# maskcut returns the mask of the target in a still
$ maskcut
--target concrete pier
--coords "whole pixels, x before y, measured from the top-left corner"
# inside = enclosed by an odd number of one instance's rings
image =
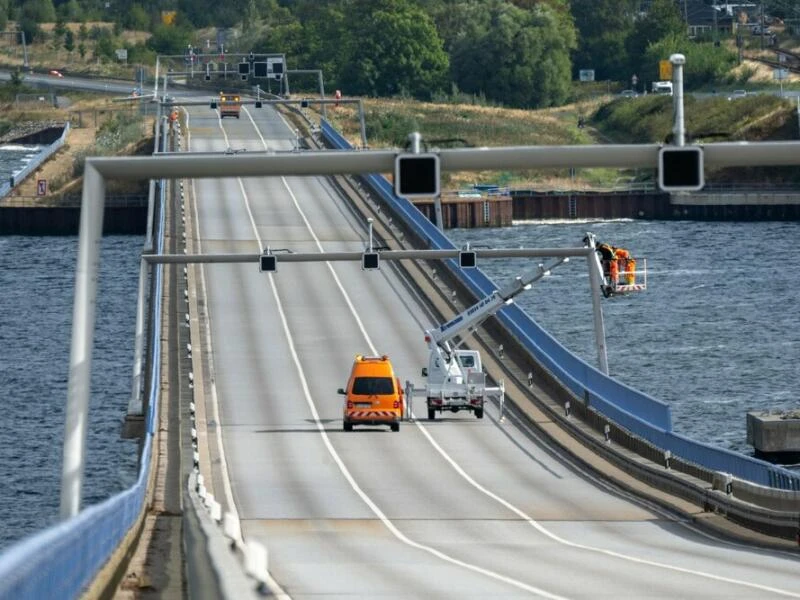
[[[781,412],[773,412],[756,411],[747,413],[747,442],[754,447],[757,456],[779,462],[797,462],[800,458],[800,410]]]

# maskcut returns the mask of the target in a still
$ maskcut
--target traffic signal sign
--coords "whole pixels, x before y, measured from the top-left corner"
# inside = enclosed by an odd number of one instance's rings
[[[260,272],[275,272],[277,268],[277,260],[275,255],[271,254],[262,254],[259,258],[259,268]]]
[[[379,269],[379,254],[376,252],[364,252],[362,255],[362,270],[374,270]]]
[[[462,268],[472,268],[476,267],[477,259],[476,252],[471,250],[459,251],[459,266]]]
[[[440,192],[440,167],[438,154],[401,154],[396,157],[394,177],[395,195],[407,198],[437,196]]]
[[[659,153],[659,186],[661,190],[666,192],[685,191],[698,191],[704,187],[704,165],[702,148],[698,146],[672,147],[662,147]]]

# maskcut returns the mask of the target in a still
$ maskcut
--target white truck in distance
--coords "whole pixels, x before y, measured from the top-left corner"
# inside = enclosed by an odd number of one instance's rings
[[[671,81],[654,81],[652,84],[652,93],[659,95],[664,95],[673,96],[673,85]]]
[[[502,401],[503,387],[486,387],[486,376],[483,370],[480,353],[473,350],[459,349],[467,334],[471,333],[477,326],[504,306],[513,302],[513,297],[531,287],[532,283],[548,275],[551,270],[569,259],[564,257],[555,260],[547,266],[540,264],[533,270],[516,279],[501,290],[496,290],[449,321],[436,328],[425,330],[425,339],[430,350],[428,367],[422,369],[422,376],[427,378],[425,388],[417,389],[407,382],[407,399],[412,399],[414,395],[426,395],[428,420],[434,420],[437,412],[471,410],[478,419],[483,418],[485,398],[489,395],[498,395]],[[462,340],[456,344],[455,338]]]

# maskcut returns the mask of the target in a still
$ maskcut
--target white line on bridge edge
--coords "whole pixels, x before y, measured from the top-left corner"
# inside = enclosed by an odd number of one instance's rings
[[[219,411],[219,405],[216,387],[216,377],[211,377],[211,399],[214,418],[217,424],[215,433],[217,441],[223,485],[228,511],[239,524],[237,544],[244,547],[244,541],[242,537],[240,519],[233,497],[222,438],[222,426]],[[202,237],[200,231],[200,222],[197,210],[195,179],[191,179],[191,188],[192,196],[198,248],[198,252],[202,255]],[[274,596],[281,599],[291,599],[290,595],[286,593],[283,589],[267,570],[267,585]],[[208,349],[207,358],[210,370],[213,374],[213,355],[210,336],[211,326],[211,312],[207,310],[206,345]],[[201,289],[204,305],[208,307],[207,287],[205,275],[205,265],[200,264],[200,271]],[[187,110],[183,109],[186,119],[186,137],[187,151],[189,151],[191,139],[189,123],[190,118]],[[218,114],[218,122],[228,146],[229,141],[221,123],[221,118]]]

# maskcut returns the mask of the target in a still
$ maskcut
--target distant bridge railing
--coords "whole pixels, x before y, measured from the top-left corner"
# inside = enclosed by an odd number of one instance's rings
[[[10,176],[7,182],[0,183],[0,198],[9,194],[12,189],[21,182],[41,165],[45,161],[63,146],[70,128],[69,122],[67,122],[60,137],[41,152],[31,159],[24,168]]]
[[[512,304],[503,308],[496,316],[510,334],[519,340],[527,350],[567,388],[599,412],[634,434],[675,455],[711,470],[729,473],[736,477],[769,487],[800,491],[800,476],[787,469],[744,455],[698,442],[672,432],[671,415],[668,405],[609,377],[571,353],[516,305]],[[382,198],[389,208],[411,228],[420,239],[426,240],[430,247],[438,249],[455,249],[451,241],[410,202],[395,195],[393,187],[382,175],[371,174],[363,177],[373,191]],[[479,269],[461,269],[456,260],[447,260],[446,264],[453,274],[478,297],[486,296],[498,287]],[[351,145],[327,120],[321,120],[321,132],[326,141],[336,149],[352,149]]]

